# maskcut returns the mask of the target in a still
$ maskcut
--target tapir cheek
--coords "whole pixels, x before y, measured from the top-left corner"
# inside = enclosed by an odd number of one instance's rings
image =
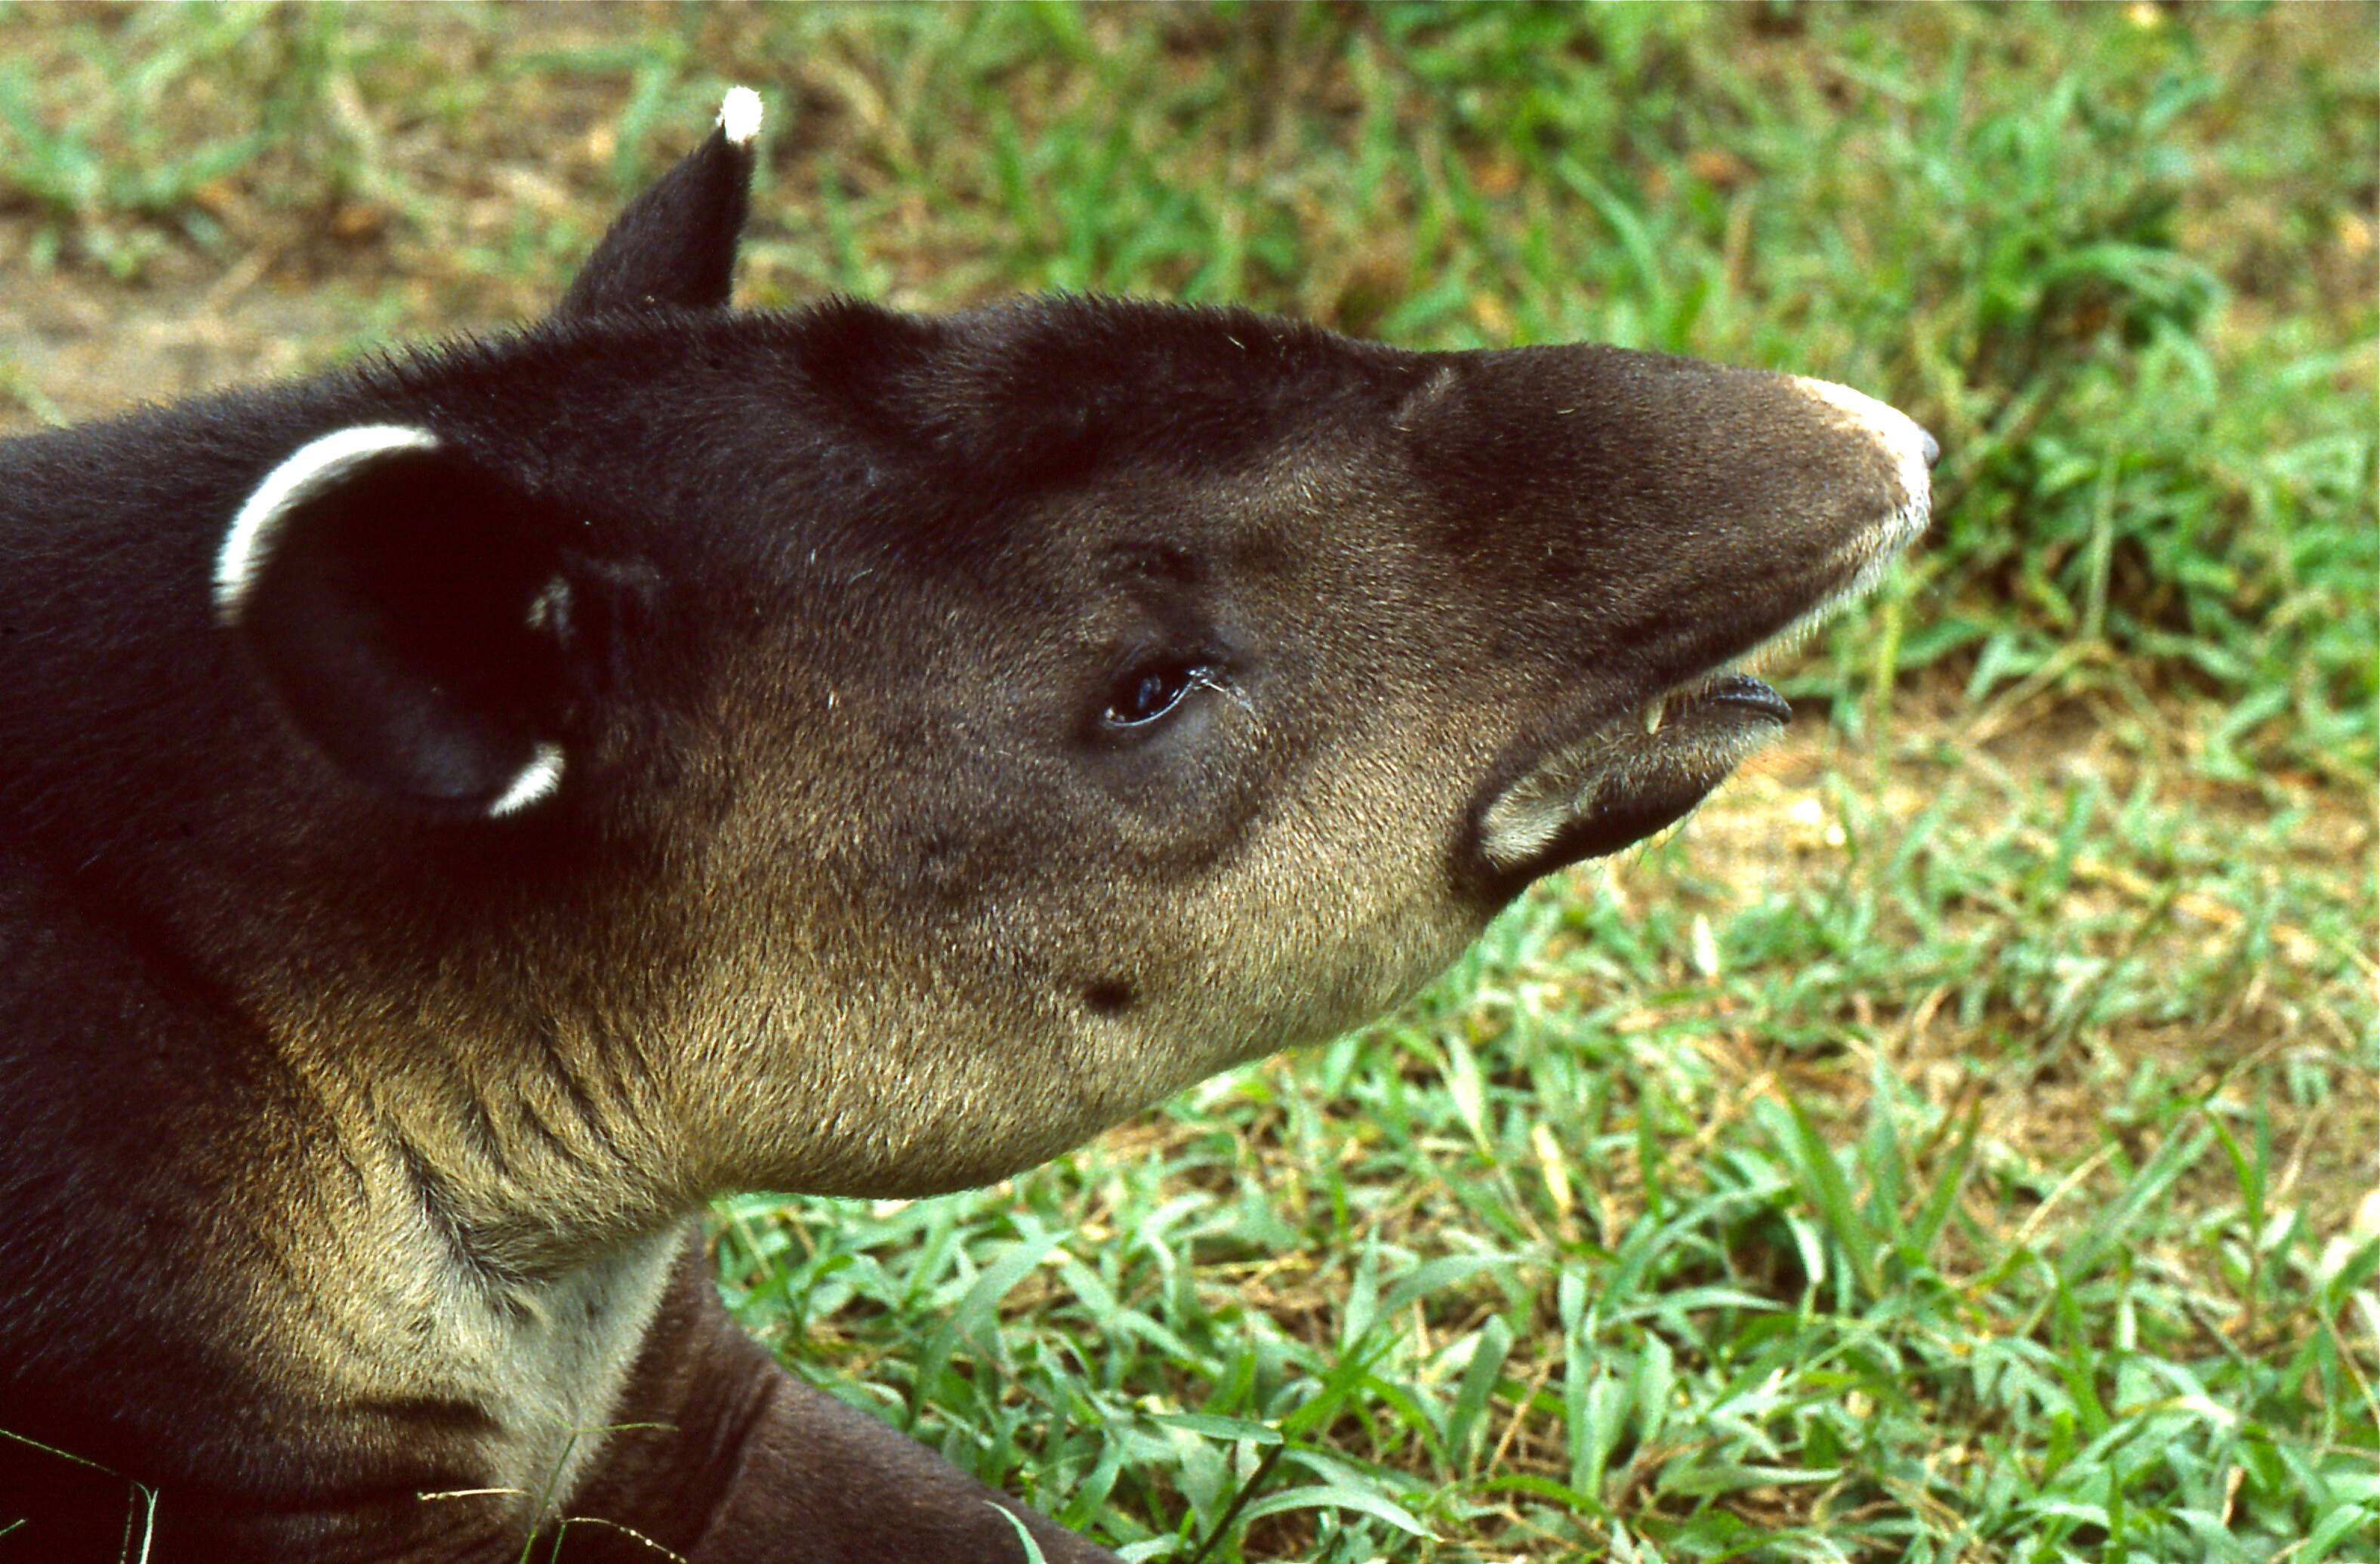
[[[1366,855],[1337,855],[1321,874],[1303,867],[1277,876],[1252,875],[1197,920],[1205,955],[1178,989],[1152,988],[1139,1021],[1166,1060],[1164,1092],[1281,1048],[1324,1040],[1400,1004],[1441,972],[1476,934],[1487,911],[1451,895],[1434,836],[1416,828],[1400,834],[1375,840]],[[1283,858],[1301,865],[1307,855],[1293,851]]]

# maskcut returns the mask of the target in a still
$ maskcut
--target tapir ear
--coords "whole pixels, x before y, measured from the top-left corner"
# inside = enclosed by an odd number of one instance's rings
[[[762,103],[755,91],[738,86],[726,94],[714,132],[623,211],[590,256],[554,313],[563,318],[667,307],[722,308],[729,300],[738,236],[745,218]]]
[[[571,591],[560,562],[561,520],[547,507],[419,428],[377,424],[339,430],[300,446],[263,479],[237,513],[219,552],[212,590],[216,618],[242,640],[296,725],[346,771],[387,795],[461,812],[504,815],[532,806],[559,786],[565,760],[561,724]]]

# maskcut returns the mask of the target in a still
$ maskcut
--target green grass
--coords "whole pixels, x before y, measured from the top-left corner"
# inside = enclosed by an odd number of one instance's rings
[[[2373,1243],[2325,1258],[2331,1226],[2289,1165],[2337,1134],[2328,1177],[2365,1178],[2337,1096],[2371,1090],[2370,1044],[2302,1023],[2228,1058],[2191,1044],[2191,1014],[2277,938],[2268,920],[2145,957],[2173,897],[2243,895],[2218,869],[2077,907],[2089,855],[2127,847],[2141,863],[2288,854],[2088,789],[2028,806],[1957,779],[1911,824],[1849,810],[1851,867],[1763,896],[1732,891],[1682,838],[1593,885],[1543,889],[1504,919],[1460,970],[1393,1023],[1196,1091],[1160,1119],[994,1192],[892,1208],[756,1197],[726,1204],[722,1257],[747,1319],[783,1341],[797,1366],[1054,1509],[1188,1554],[1281,1438],[1262,1493],[1298,1506],[1255,1521],[1245,1556],[1332,1559],[1573,1557],[1580,1548],[1673,1558],[2367,1558],[2380,1507],[2373,1473]],[[2331,920],[2291,937],[2326,942],[2334,979],[2291,988],[2290,1002],[2350,1026],[2363,1003],[2352,898],[2297,885],[2283,894]],[[1992,840],[1959,835],[1985,809],[2010,811]],[[2073,1121],[2033,1123],[2034,1094],[2053,1097]]]
[[[759,88],[771,112],[744,294],[770,305],[843,288],[931,309],[1045,286],[1246,301],[1420,347],[1595,338],[1828,375],[1904,406],[1943,437],[1934,537],[1876,605],[1823,639],[1789,683],[1817,733],[1734,785],[1670,842],[1536,889],[1429,995],[1356,1037],[1216,1081],[1077,1154],[996,1190],[899,1206],[747,1196],[720,1207],[722,1273],[743,1315],[806,1374],[1139,1558],[2313,1560],[2380,1558],[2380,1235],[2350,1223],[2380,1145],[2373,801],[2380,683],[2374,395],[2375,8],[2331,6],[1453,7],[0,10],[0,256],[67,285],[246,300],[284,291],[351,299],[361,329],[311,346],[325,359],[382,334],[535,313],[626,193],[698,134],[729,81]],[[36,417],[60,392],[22,353],[0,360],[0,391]]]

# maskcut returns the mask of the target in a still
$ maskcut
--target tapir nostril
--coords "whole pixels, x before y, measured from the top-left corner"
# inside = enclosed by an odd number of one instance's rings
[[[1940,449],[1937,442],[1930,433],[1920,430],[1925,464],[1929,469],[1937,463],[1940,454]]]

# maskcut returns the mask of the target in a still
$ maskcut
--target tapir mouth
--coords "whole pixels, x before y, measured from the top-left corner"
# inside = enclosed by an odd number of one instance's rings
[[[1791,721],[1791,707],[1776,690],[1742,669],[1745,661],[1766,661],[1800,643],[1817,626],[1872,587],[1925,525],[1926,508],[1921,499],[1891,516],[1869,537],[1836,588],[1745,653],[1708,667],[1542,753],[1478,814],[1477,852],[1500,879],[1529,879],[1578,861],[1616,852],[1658,832],[1683,817],[1757,750],[1778,736]]]
[[[1780,729],[1791,721],[1791,707],[1775,689],[1755,677],[1732,667],[1708,673],[1645,704],[1635,716],[1646,746],[1700,742],[1718,729],[1765,721]],[[1622,723],[1621,743],[1630,738]]]
[[[1545,755],[1482,812],[1477,827],[1480,852],[1494,871],[1535,877],[1572,862],[1613,853],[1659,830],[1683,816],[1791,721],[1791,705],[1768,685],[1733,668],[1718,668],[1697,675]]]

